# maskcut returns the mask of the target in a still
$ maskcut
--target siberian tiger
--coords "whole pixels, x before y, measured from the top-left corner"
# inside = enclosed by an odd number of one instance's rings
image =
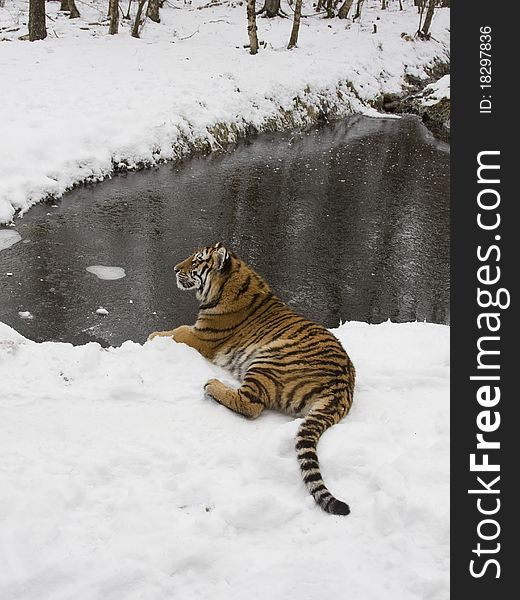
[[[269,286],[258,274],[220,243],[198,250],[174,267],[178,287],[182,290],[195,290],[200,304],[197,320],[194,326],[183,325],[171,331],[154,332],[148,337],[167,336],[193,347],[208,359],[231,372],[241,383],[240,389],[233,389],[217,379],[211,379],[205,386],[206,393],[220,403],[245,417],[256,418],[265,408],[278,410],[294,416],[305,416],[296,436],[296,451],[305,484],[318,505],[329,514],[346,515],[350,512],[348,505],[333,496],[323,482],[316,451],[318,441],[323,432],[341,419],[351,407],[355,380],[355,368],[337,338],[325,328],[298,315],[273,294]]]

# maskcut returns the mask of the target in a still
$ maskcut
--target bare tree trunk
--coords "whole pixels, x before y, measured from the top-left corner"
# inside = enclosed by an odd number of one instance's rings
[[[421,33],[421,30],[423,22],[423,18],[425,5],[426,0],[419,0],[420,4],[419,9],[418,7],[419,15],[419,23],[417,33],[420,37]]]
[[[427,11],[423,27],[421,33],[424,38],[429,38],[430,36],[429,32],[434,12],[435,6],[435,0],[429,0],[428,8]]]
[[[289,50],[297,45],[299,30],[301,16],[302,4],[302,0],[296,0],[294,14],[293,26],[292,29],[290,39],[288,46]]]
[[[132,0],[129,0],[128,3],[127,11],[126,15],[123,15],[123,19],[126,20],[130,20],[130,15]]]
[[[400,11],[404,11],[403,10],[402,0],[399,0],[399,7]]]
[[[381,8],[382,10],[386,10],[387,6],[387,0],[382,0]]]
[[[326,3],[326,8],[327,18],[333,18],[334,16],[334,5],[333,0],[327,0]]]
[[[280,15],[280,0],[265,0],[262,9],[256,14],[262,14],[268,18],[272,18]]]
[[[356,12],[353,18],[353,20],[359,19],[361,16],[361,12],[364,1],[365,0],[358,0],[357,3],[356,8]]]
[[[132,37],[139,38],[139,29],[141,24],[142,12],[145,4],[148,0],[139,0],[137,11],[131,33]]]
[[[71,19],[75,18],[79,18],[80,16],[79,10],[77,8],[75,2],[75,0],[68,0],[69,10],[70,10],[70,14],[69,18]]]
[[[247,26],[248,34],[250,45],[250,54],[255,55],[258,51],[258,42],[256,20],[256,11],[255,0],[247,0],[247,20],[248,24]]]
[[[61,0],[60,7],[60,11],[69,11],[69,5],[68,0]]]
[[[338,13],[338,17],[341,19],[346,19],[353,3],[353,0],[345,0],[343,4],[340,8]]]
[[[118,33],[119,17],[119,0],[109,0],[109,15],[110,19],[109,28],[109,34],[114,35]]]
[[[45,0],[29,0],[29,19],[28,23],[29,35],[29,40],[32,41],[45,39],[47,35],[46,28]]]
[[[160,23],[160,17],[159,12],[160,4],[160,0],[149,0],[147,9],[146,16],[156,23]]]

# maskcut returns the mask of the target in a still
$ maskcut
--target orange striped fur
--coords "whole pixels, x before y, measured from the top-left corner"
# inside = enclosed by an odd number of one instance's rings
[[[216,379],[209,380],[205,388],[210,397],[245,417],[255,418],[265,409],[274,409],[291,415],[304,417],[296,437],[296,450],[304,482],[317,503],[326,512],[343,515],[350,513],[348,505],[334,497],[325,486],[321,475],[316,448],[321,434],[341,419],[351,407],[355,380],[354,366],[337,338],[324,327],[298,315],[272,293],[268,284],[239,258],[220,244],[203,247],[175,267],[178,287],[184,290],[195,290],[200,304],[197,321],[194,326],[181,326],[173,330],[152,333],[149,339],[158,336],[169,336],[196,349],[206,358],[230,371],[241,383],[240,389],[233,389]]]

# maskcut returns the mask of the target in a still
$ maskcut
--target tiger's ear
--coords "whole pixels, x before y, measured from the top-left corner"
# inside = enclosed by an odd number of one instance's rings
[[[216,251],[217,249],[216,256],[216,261],[215,265],[217,270],[221,270],[226,264],[229,258],[229,254],[225,247],[219,242],[219,243],[215,245]]]

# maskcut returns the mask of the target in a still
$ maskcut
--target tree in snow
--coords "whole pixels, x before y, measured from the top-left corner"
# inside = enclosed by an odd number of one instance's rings
[[[126,14],[123,14],[123,20],[130,20],[131,18],[130,14],[131,8],[132,0],[128,0],[128,3],[127,10]]]
[[[255,14],[262,15],[267,18],[272,18],[278,16],[282,16],[280,5],[280,0],[265,0],[262,8]]]
[[[149,0],[147,9],[146,16],[156,23],[160,23],[159,9],[161,5],[160,0]]]
[[[258,51],[258,42],[256,20],[255,0],[247,0],[247,19],[248,23],[247,27],[249,39],[250,54],[255,55]]]
[[[352,6],[353,2],[353,0],[345,0],[338,12],[338,18],[343,19],[347,18],[349,12]]]
[[[291,33],[290,40],[288,45],[288,49],[294,48],[297,44],[301,16],[302,4],[302,0],[296,0],[294,12],[294,16],[293,25]]]
[[[424,11],[429,0],[414,0],[414,6],[418,7],[418,12],[422,14]],[[450,0],[435,0],[435,5],[439,5],[443,7],[449,7],[450,5]],[[400,5],[402,10],[402,0],[399,0]]]
[[[430,39],[430,34],[429,32],[434,12],[436,0],[429,0],[428,7],[424,23],[419,33],[419,36],[425,39]]]
[[[30,41],[41,40],[47,37],[46,27],[45,0],[29,0],[29,22],[28,20],[29,38]]]
[[[109,28],[109,34],[114,35],[118,33],[119,17],[119,0],[109,0],[109,15],[110,19]]]
[[[356,12],[353,18],[353,20],[359,19],[361,16],[362,7],[364,3],[364,0],[358,0],[357,3],[356,8]]]
[[[80,13],[76,6],[75,1],[76,0],[68,0],[68,9],[70,12],[69,18],[71,19],[78,18],[80,17]]]
[[[139,38],[139,29],[141,25],[142,14],[144,6],[147,0],[139,0],[138,6],[134,22],[131,33],[132,37]]]
[[[334,0],[326,0],[326,18],[333,18],[334,16],[334,12],[335,4]]]

